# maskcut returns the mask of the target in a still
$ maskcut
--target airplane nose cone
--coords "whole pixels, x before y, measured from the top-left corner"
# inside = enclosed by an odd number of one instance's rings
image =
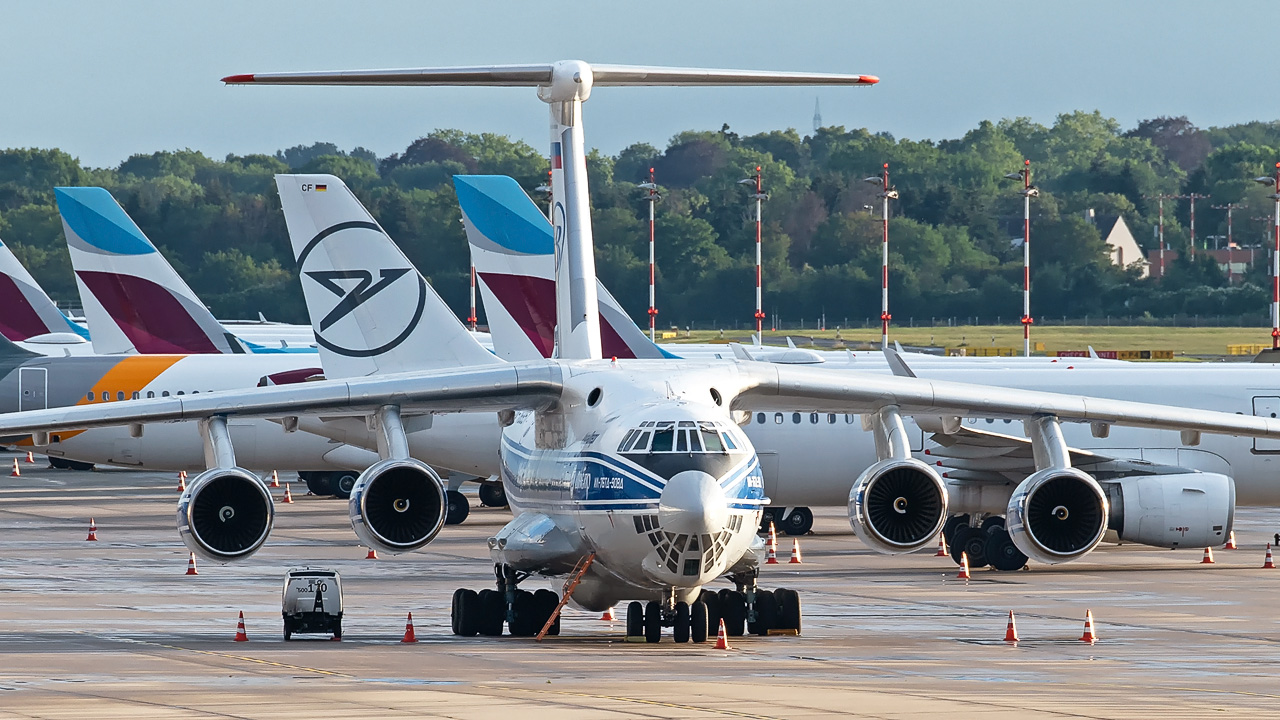
[[[729,515],[725,493],[715,478],[704,472],[696,470],[686,470],[675,475],[669,479],[660,496],[658,511],[661,526],[664,531],[682,534],[712,534],[722,531],[726,526]]]

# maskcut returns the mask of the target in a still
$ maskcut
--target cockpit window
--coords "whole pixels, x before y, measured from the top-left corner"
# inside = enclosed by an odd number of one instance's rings
[[[651,450],[653,452],[669,452],[673,450],[674,431],[669,422],[666,427],[662,427],[655,432]]]
[[[699,453],[723,453],[739,450],[738,446],[721,423],[713,421],[692,421],[662,422],[643,423],[638,427],[627,432],[617,449],[621,453]],[[649,442],[651,431],[642,429],[647,426],[656,428],[652,433],[652,446]]]
[[[719,434],[713,428],[704,425],[700,430],[704,448],[708,452],[721,452],[725,449]]]
[[[688,452],[689,448],[689,444],[687,440],[687,432],[683,429],[677,430],[676,443],[676,452]]]

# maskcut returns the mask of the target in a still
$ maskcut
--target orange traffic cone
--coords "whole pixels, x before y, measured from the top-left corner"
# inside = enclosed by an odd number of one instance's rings
[[[1012,610],[1009,610],[1006,634],[1004,640],[1007,642],[1018,642],[1019,640],[1017,633],[1014,614]]]
[[[277,471],[273,470],[271,476],[271,480],[270,487],[276,488],[280,487],[280,483]]]
[[[1095,633],[1093,617],[1091,611],[1087,609],[1086,614],[1084,630],[1080,641],[1092,644],[1097,641],[1098,637]]]
[[[1269,542],[1266,547],[1266,554],[1264,564],[1261,569],[1275,569],[1276,567],[1273,560],[1271,545]]]
[[[1205,547],[1203,556],[1201,564],[1214,564],[1214,561],[1211,548],[1209,547]]]
[[[186,471],[179,471],[179,483],[177,489],[178,492],[184,492],[186,489],[186,485],[185,481],[187,476]]]
[[[612,622],[617,621],[612,607],[608,607],[600,619],[602,621]]]
[[[946,543],[945,536],[940,533],[938,548],[935,557],[942,557],[949,556],[949,552]]]
[[[803,564],[798,538],[793,538],[793,547],[790,559],[788,564]]]
[[[198,573],[194,556],[193,552],[189,554],[189,560],[186,572],[185,574],[189,576],[194,575],[198,575]]]
[[[962,579],[967,580],[971,579],[969,561],[967,556],[967,552],[962,552],[961,559],[960,569],[956,577],[958,579]]]
[[[35,463],[33,454],[30,450],[27,454],[26,458],[26,462],[29,463]]]
[[[1230,531],[1227,541],[1223,549],[1230,550],[1234,550],[1238,549],[1235,540],[1234,531]]]
[[[90,525],[86,541],[98,541],[96,534],[97,530],[95,521],[92,517],[90,520]]]
[[[234,638],[234,642],[240,642],[249,641],[246,633],[243,613],[241,610],[239,616],[236,634]]]
[[[404,643],[415,643],[417,642],[412,619],[412,614],[408,613],[405,632],[401,642]]]
[[[365,559],[374,560],[379,559],[375,549],[370,548],[367,554]]]
[[[715,645],[713,649],[722,650],[731,650],[727,640],[727,634],[725,624],[722,617],[720,621]]]
[[[20,477],[20,471],[18,461],[16,458],[13,461],[12,470],[9,477]]]
[[[777,547],[776,530],[774,525],[771,521],[770,525],[769,538],[767,545],[766,564],[778,564],[776,553]],[[16,462],[15,464],[15,473],[16,471]]]
[[[289,486],[289,483],[286,482],[284,485],[285,490],[283,498],[282,503],[290,504],[293,503]]]

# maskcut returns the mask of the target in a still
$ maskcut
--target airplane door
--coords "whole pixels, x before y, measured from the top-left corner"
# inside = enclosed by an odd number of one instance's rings
[[[765,497],[773,498],[777,493],[779,478],[779,460],[777,452],[763,452],[757,451],[757,457],[759,461],[764,480]]]
[[[1253,397],[1253,414],[1259,417],[1280,418],[1280,397],[1268,396]],[[1254,440],[1254,452],[1280,453],[1280,440],[1259,438]]]
[[[47,409],[47,368],[19,368],[19,402],[18,407],[19,411],[42,409]]]

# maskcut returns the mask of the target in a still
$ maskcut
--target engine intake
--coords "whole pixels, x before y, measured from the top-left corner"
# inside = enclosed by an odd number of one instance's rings
[[[223,563],[247,558],[259,549],[269,536],[274,520],[274,504],[268,488],[257,476],[241,468],[215,468],[200,474],[187,487],[180,499],[177,510],[177,527],[184,544],[192,551],[210,560]]]
[[[1108,525],[1109,504],[1105,492],[1094,478],[1076,468],[1049,468],[1029,475],[1014,491],[1006,510],[1006,528],[1018,549],[1029,557],[1044,563],[1053,564],[1076,560],[1092,551],[1102,540]]]
[[[875,463],[862,473],[852,487],[849,498],[849,514],[851,526],[862,541],[877,551],[888,554],[908,553],[925,546],[940,532],[947,516],[948,500],[946,486],[936,471],[921,461],[911,458],[885,460]]]
[[[447,507],[444,485],[436,473],[424,463],[411,459],[390,459],[378,462],[366,469],[355,482],[349,501],[349,514],[353,529],[366,546],[393,554],[412,551],[427,545],[444,526]]]

